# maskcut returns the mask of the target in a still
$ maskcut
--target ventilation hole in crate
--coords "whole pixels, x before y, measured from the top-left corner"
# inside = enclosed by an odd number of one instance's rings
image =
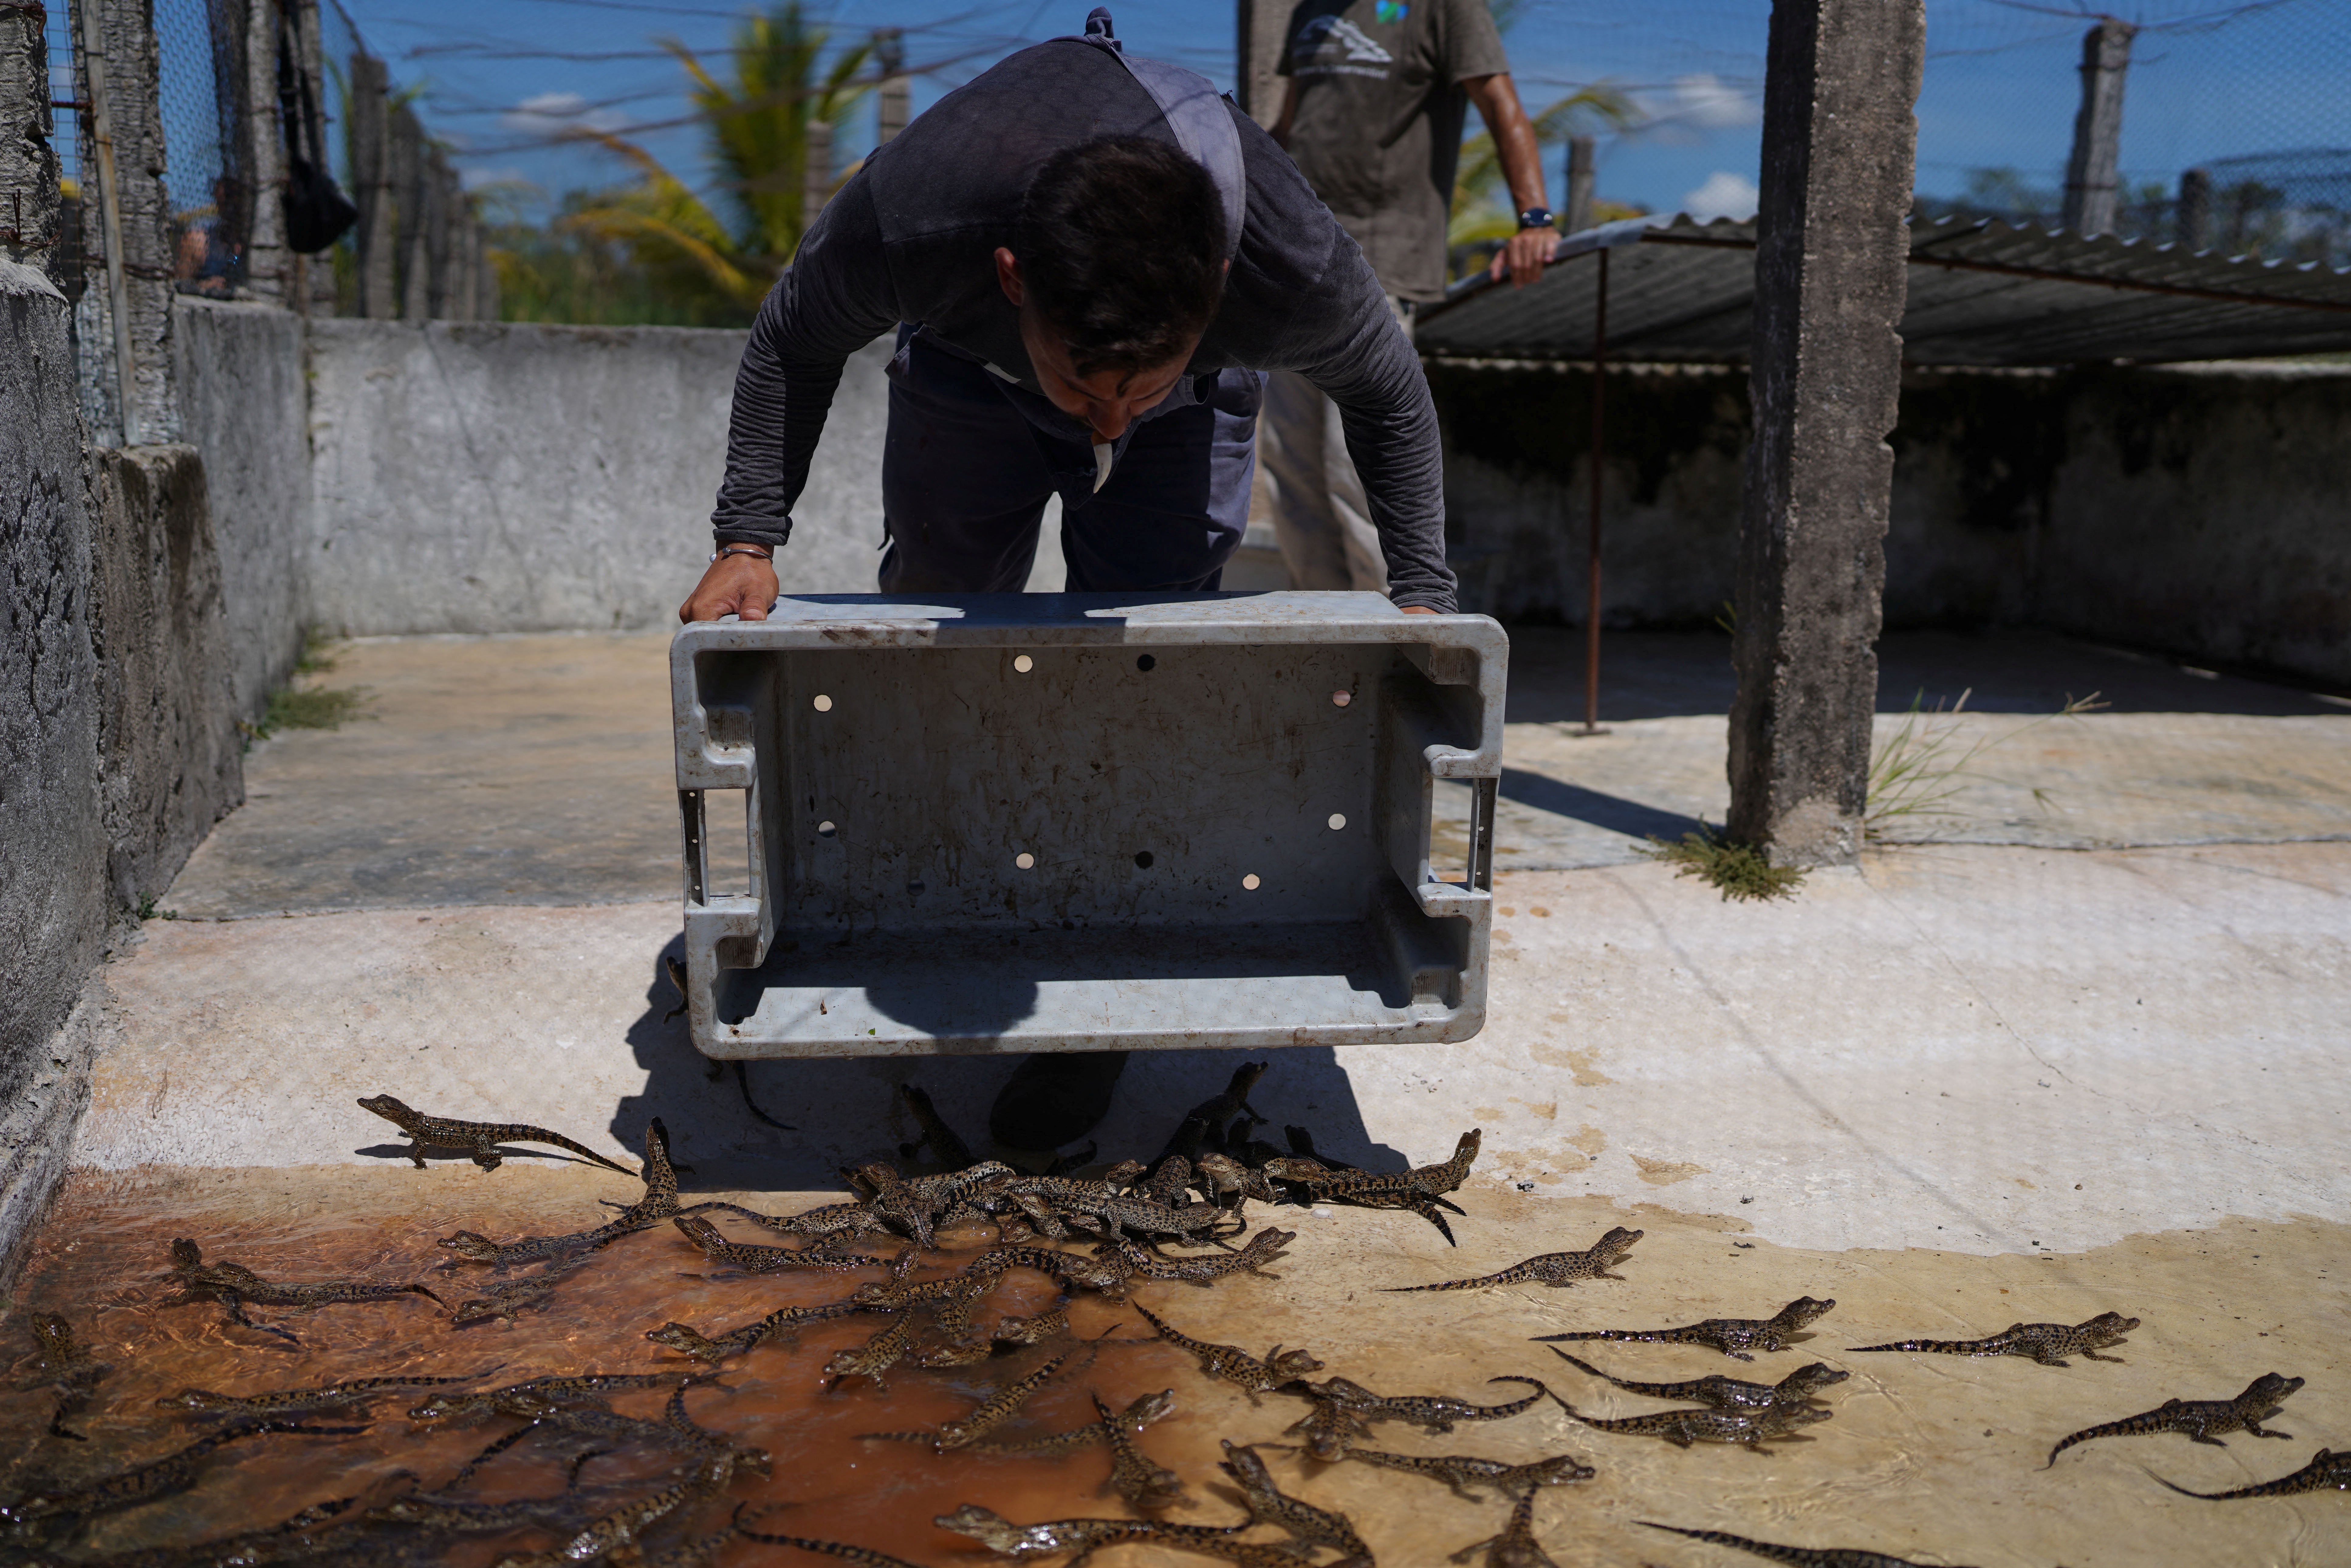
[[[1349,706],[1352,700],[1352,694],[1348,691],[1343,689],[1335,691],[1332,694],[1332,700],[1334,706],[1343,707]]]
[[[1035,862],[1034,854],[1024,852],[1015,856],[1015,863],[1018,869],[1024,870],[1033,869]]]
[[[1134,863],[1138,868],[1148,869],[1154,864],[1154,854],[1148,851],[1136,852],[1134,858]]]
[[[1343,831],[1346,826],[1347,821],[1343,814],[1333,813],[1327,820],[1328,827],[1332,831]]]
[[[1242,885],[1245,890],[1255,891],[1260,886],[1260,879],[1256,873],[1248,873],[1242,879]]]
[[[1136,666],[1139,671],[1148,672],[1154,669],[1156,662],[1155,656],[1147,653],[1139,656],[1136,662]]]
[[[1033,658],[1024,653],[1016,656],[1012,662],[1013,669],[1019,673],[1029,673],[1034,667]]]
[[[820,837],[830,838],[835,836],[837,830],[836,824],[830,821],[823,821],[817,825],[817,831]]]
[[[813,698],[812,706],[817,712],[829,712],[833,706],[832,699],[827,695],[820,694]]]

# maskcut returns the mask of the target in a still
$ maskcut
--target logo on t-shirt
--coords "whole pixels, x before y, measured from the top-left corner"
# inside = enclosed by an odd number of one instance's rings
[[[1403,0],[1376,0],[1374,8],[1375,21],[1383,26],[1393,26],[1402,22],[1407,14],[1408,6]]]
[[[1306,74],[1331,73],[1369,75],[1384,78],[1387,71],[1364,69],[1368,66],[1392,65],[1394,56],[1354,24],[1341,16],[1326,15],[1311,18],[1301,29],[1292,48],[1292,72]]]

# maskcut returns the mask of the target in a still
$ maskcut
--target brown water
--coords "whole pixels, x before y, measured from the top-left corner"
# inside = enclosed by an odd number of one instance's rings
[[[1665,1380],[1719,1372],[1772,1379],[1813,1358],[1855,1372],[1827,1395],[1838,1417],[1768,1456],[1593,1432],[1551,1407],[1442,1436],[1384,1426],[1376,1447],[1522,1461],[1567,1450],[1601,1468],[1595,1481],[1543,1494],[1537,1528],[1561,1563],[1718,1564],[1738,1558],[1634,1527],[1641,1518],[1815,1545],[1865,1546],[1933,1562],[1986,1564],[2351,1563],[2351,1496],[2218,1504],[2176,1498],[2147,1474],[2211,1490],[2287,1474],[2321,1445],[2351,1448],[2351,1233],[2337,1225],[2231,1223],[2062,1259],[1797,1250],[1740,1243],[1739,1220],[1518,1194],[1472,1183],[1457,1251],[1410,1215],[1281,1209],[1271,1218],[1301,1234],[1273,1281],[1144,1286],[1137,1298],[1181,1329],[1262,1354],[1272,1342],[1306,1344],[1338,1372],[1387,1392],[1447,1393],[1492,1404],[1515,1396],[1499,1373],[1542,1376],[1595,1414],[1657,1408],[1584,1380],[1526,1336],[1573,1327],[1638,1326],[1768,1313],[1799,1293],[1837,1297],[1839,1307],[1796,1352],[1742,1364],[1694,1347],[1598,1344],[1574,1348],[1618,1375]],[[176,1235],[276,1280],[424,1280],[451,1304],[508,1275],[450,1260],[434,1239],[463,1227],[501,1238],[581,1229],[603,1218],[593,1199],[637,1196],[620,1177],[509,1166],[499,1171],[322,1168],[75,1179],[38,1243],[5,1333],[20,1353],[30,1311],[62,1311],[115,1371],[74,1426],[87,1445],[46,1437],[51,1395],[0,1390],[0,1498],[89,1479],[175,1451],[211,1426],[154,1406],[183,1385],[242,1394],[371,1375],[497,1371],[487,1385],[578,1372],[700,1369],[643,1335],[673,1318],[716,1335],[784,1305],[832,1300],[881,1273],[784,1279],[728,1275],[666,1227],[623,1239],[513,1322],[461,1329],[423,1298],[254,1316],[292,1330],[299,1344],[228,1323],[217,1303],[174,1304],[165,1252]],[[935,1565],[989,1560],[931,1519],[969,1500],[1015,1519],[1123,1514],[1101,1447],[1056,1460],[1021,1459],[857,1441],[857,1433],[930,1426],[964,1414],[988,1389],[1066,1350],[1071,1361],[994,1439],[1057,1433],[1091,1417],[1090,1390],[1113,1406],[1172,1386],[1178,1413],[1144,1432],[1144,1450],[1190,1482],[1191,1500],[1168,1517],[1222,1524],[1238,1513],[1215,1467],[1218,1438],[1273,1443],[1301,1407],[1212,1385],[1123,1306],[1086,1296],[1071,1311],[1075,1337],[950,1372],[898,1368],[886,1395],[861,1378],[827,1392],[820,1367],[885,1321],[870,1315],[818,1324],[726,1363],[721,1381],[687,1396],[697,1422],[772,1452],[771,1477],[747,1476],[654,1537],[659,1546],[716,1530],[737,1500],[775,1508],[760,1529],[843,1541]],[[512,1421],[458,1427],[408,1420],[420,1392],[378,1399],[362,1436],[263,1436],[218,1450],[188,1492],[93,1520],[74,1550],[90,1553],[249,1531],[325,1498],[390,1493],[407,1472],[435,1487]],[[1284,1489],[1348,1512],[1391,1568],[1432,1563],[1501,1527],[1507,1505],[1466,1501],[1419,1478],[1265,1452]],[[2179,1397],[2224,1397],[2271,1369],[2311,1380],[2276,1422],[2296,1438],[2199,1448],[2176,1436],[2095,1442],[2037,1469],[2055,1437]],[[1916,1333],[1985,1334],[2019,1319],[2074,1322],[2111,1307],[2146,1319],[2117,1365],[1841,1354],[1844,1347]],[[1646,1229],[1619,1283],[1385,1297],[1375,1287],[1458,1277],[1591,1240],[1615,1222]],[[562,1462],[536,1437],[491,1463],[465,1495],[493,1501],[560,1491]],[[623,1448],[588,1466],[585,1483],[599,1512],[668,1483],[675,1450]],[[550,1531],[466,1538],[431,1559],[463,1568],[558,1542]],[[978,1320],[1048,1305],[1050,1283],[1015,1272]],[[838,1195],[703,1194],[781,1213]],[[666,1389],[611,1395],[613,1410],[657,1419]],[[1107,1566],[1197,1560],[1121,1547]],[[769,1562],[777,1549],[741,1542],[724,1563]],[[741,1240],[777,1239],[720,1215]]]

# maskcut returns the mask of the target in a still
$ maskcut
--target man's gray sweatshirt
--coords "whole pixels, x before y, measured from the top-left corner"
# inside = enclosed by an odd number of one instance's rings
[[[759,311],[736,381],[726,472],[713,519],[716,539],[781,548],[847,357],[904,321],[1042,395],[1019,334],[1018,313],[998,289],[992,253],[1015,246],[1027,183],[1054,152],[1104,135],[1141,135],[1176,143],[1159,107],[1120,63],[1093,44],[1061,39],[1022,50],[944,99],[874,154],[828,204]],[[1394,602],[1451,611],[1456,583],[1445,562],[1439,438],[1433,403],[1417,360],[1361,253],[1271,138],[1228,103],[1240,139],[1247,182],[1246,218],[1223,299],[1186,370],[1196,376],[1230,367],[1298,371],[1334,400],[1383,544]]]

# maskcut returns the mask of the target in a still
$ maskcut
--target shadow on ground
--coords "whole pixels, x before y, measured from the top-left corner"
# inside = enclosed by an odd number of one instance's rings
[[[643,1091],[621,1099],[609,1124],[612,1134],[632,1148],[641,1145],[647,1120],[660,1115],[695,1172],[684,1185],[692,1189],[836,1189],[840,1166],[875,1157],[903,1163],[900,1147],[921,1135],[896,1093],[900,1083],[917,1083],[975,1154],[988,1157],[987,1113],[995,1095],[1026,1053],[782,1060],[747,1062],[739,1082],[732,1064],[714,1062],[694,1049],[684,1016],[665,1017],[678,1001],[664,964],[684,954],[682,936],[648,958],[644,1009],[627,1030],[626,1042],[647,1076]],[[1275,1051],[1153,1051],[1134,1052],[1105,1121],[1087,1135],[1102,1162],[1156,1156],[1191,1108],[1223,1091],[1243,1061],[1264,1061],[1270,1066],[1249,1099],[1268,1124],[1256,1134],[1280,1145],[1287,1124],[1308,1127],[1319,1150],[1345,1162],[1382,1171],[1445,1157],[1446,1150],[1398,1151],[1371,1139],[1346,1070],[1332,1047],[1302,1047]],[[720,1100],[732,1142],[719,1138]]]

